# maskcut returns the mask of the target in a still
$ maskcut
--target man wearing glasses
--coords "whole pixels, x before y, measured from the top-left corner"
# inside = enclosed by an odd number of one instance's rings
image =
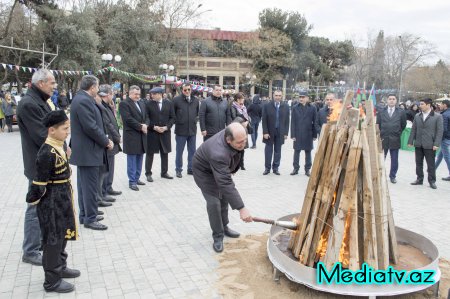
[[[191,86],[188,82],[181,85],[182,90],[182,94],[174,98],[173,102],[176,119],[175,125],[176,153],[176,158],[175,162],[176,168],[176,175],[178,178],[182,178],[183,154],[186,143],[187,143],[188,158],[187,173],[188,175],[192,175],[192,159],[196,150],[197,117],[199,110],[199,101],[195,96],[191,95]]]

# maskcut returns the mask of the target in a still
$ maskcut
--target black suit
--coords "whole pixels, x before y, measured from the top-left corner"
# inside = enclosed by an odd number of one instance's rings
[[[71,121],[71,139],[72,155],[70,159],[70,163],[78,166],[77,179],[78,195],[79,207],[80,211],[79,215],[80,223],[88,224],[96,221],[98,207],[97,200],[99,173],[99,168],[103,166],[106,162],[106,157],[105,148],[109,145],[109,140],[104,131],[104,126],[101,113],[94,100],[86,91],[81,90],[77,93],[72,102],[70,115]]]
[[[146,104],[146,108],[148,119],[147,150],[145,168],[146,172],[146,176],[152,175],[152,169],[154,154],[160,153],[161,157],[161,175],[167,174],[168,168],[168,155],[171,151],[171,128],[175,122],[175,115],[173,105],[169,100],[162,99],[161,102],[161,109],[158,101],[148,101]],[[154,126],[162,127],[167,126],[167,131],[160,133],[154,130]]]
[[[269,134],[269,138],[262,141],[266,144],[265,151],[265,169],[270,170],[272,166],[273,171],[278,171],[281,158],[281,146],[284,144],[285,136],[288,136],[289,130],[289,108],[287,104],[281,101],[278,111],[278,122],[277,119],[277,109],[274,101],[273,100],[263,105],[262,116],[262,120],[263,134]],[[273,156],[273,164],[272,161],[272,154]]]

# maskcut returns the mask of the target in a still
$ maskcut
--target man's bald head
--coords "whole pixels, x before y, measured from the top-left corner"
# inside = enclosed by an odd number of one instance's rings
[[[232,123],[226,127],[225,132],[225,137],[228,144],[235,149],[239,151],[240,151],[244,150],[247,142],[247,132],[244,126],[239,123]]]

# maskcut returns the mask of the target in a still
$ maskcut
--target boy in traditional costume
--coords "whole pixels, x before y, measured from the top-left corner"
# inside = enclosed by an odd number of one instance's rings
[[[71,172],[64,147],[64,143],[70,132],[70,122],[66,114],[63,110],[49,112],[43,120],[44,125],[48,128],[48,137],[38,152],[36,162],[36,173],[26,200],[29,203],[37,205],[37,211],[42,235],[43,249],[43,256],[42,261],[45,274],[44,290],[51,292],[66,293],[74,290],[74,285],[63,280],[62,278],[74,278],[80,276],[80,271],[68,268],[66,261],[68,254],[64,251],[68,240],[77,240],[78,234],[75,219],[72,188],[70,180]]]

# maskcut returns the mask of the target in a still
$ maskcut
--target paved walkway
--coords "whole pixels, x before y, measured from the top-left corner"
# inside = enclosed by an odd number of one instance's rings
[[[215,284],[217,277],[214,271],[217,266],[216,254],[212,249],[212,239],[203,198],[192,177],[185,174],[182,179],[166,180],[154,175],[154,182],[141,187],[141,191],[135,192],[128,189],[125,155],[119,154],[116,159],[116,175],[114,188],[123,192],[112,207],[104,208],[105,216],[103,223],[110,227],[106,232],[100,232],[81,228],[79,241],[68,243],[69,265],[80,270],[83,274],[78,278],[68,280],[76,284],[76,291],[67,295],[45,294],[42,286],[44,274],[41,267],[32,266],[21,262],[21,250],[27,181],[23,174],[20,139],[16,126],[13,134],[0,134],[0,298],[41,298],[45,297],[82,298],[216,298]],[[450,258],[450,239],[447,234],[450,223],[450,183],[439,180],[446,175],[445,164],[438,171],[438,190],[433,190],[426,186],[409,186],[415,178],[414,153],[401,151],[398,183],[390,187],[395,220],[397,225],[424,235],[432,240],[439,248],[441,256]],[[247,206],[253,215],[262,217],[275,218],[300,211],[308,178],[302,173],[295,177],[288,175],[292,169],[292,142],[288,141],[283,147],[280,176],[273,175],[263,176],[263,145],[260,141],[256,150],[246,150],[246,171],[240,171],[234,178]],[[232,211],[230,215],[230,226],[243,233],[263,233],[269,230],[269,226],[254,223],[246,224],[240,221],[238,212]],[[174,175],[174,152],[169,157],[170,174]],[[159,162],[156,158],[154,173],[159,174]],[[196,144],[201,143],[199,136]]]

